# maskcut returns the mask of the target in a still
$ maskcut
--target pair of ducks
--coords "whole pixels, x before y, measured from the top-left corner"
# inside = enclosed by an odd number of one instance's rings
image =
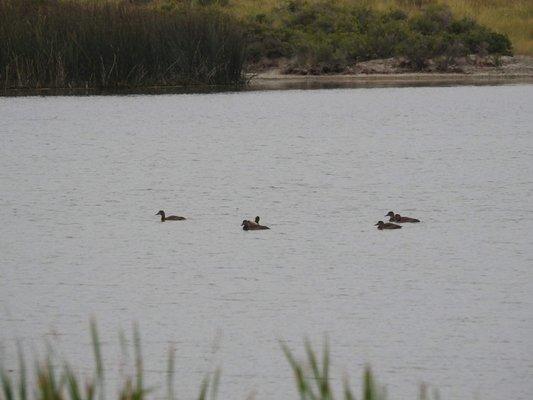
[[[395,214],[393,211],[389,211],[389,213],[385,215],[389,217],[389,223],[384,223],[383,221],[379,221],[376,225],[378,230],[389,229],[400,229],[403,227],[392,222],[405,223],[416,223],[421,221],[415,218],[404,217],[399,214]]]
[[[259,230],[270,229],[269,227],[265,226],[259,224],[260,217],[256,216],[254,221],[247,220],[243,220],[242,224],[241,225],[245,231],[252,230]]]
[[[254,221],[244,220],[241,225],[245,231],[252,230],[261,230],[270,229],[269,227],[265,226],[259,224],[260,218],[259,216],[256,216]],[[186,217],[171,215],[167,216],[163,210],[161,210],[154,215],[161,215],[161,222],[169,221],[173,221],[186,220]]]

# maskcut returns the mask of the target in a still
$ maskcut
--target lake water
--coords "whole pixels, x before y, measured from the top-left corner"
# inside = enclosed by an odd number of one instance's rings
[[[93,365],[88,326],[90,315],[97,318],[109,375],[108,389],[114,390],[118,377],[110,371],[121,364],[119,330],[131,337],[132,322],[139,322],[149,387],[165,384],[166,352],[170,345],[176,348],[176,392],[180,399],[194,398],[204,373],[222,366],[220,399],[297,399],[291,372],[277,342],[284,339],[301,359],[306,336],[319,350],[326,335],[330,341],[335,387],[349,374],[358,392],[364,364],[369,363],[392,399],[415,399],[421,381],[439,389],[442,399],[531,400],[533,379],[533,85],[348,89],[141,96],[43,97],[0,98],[0,339],[4,363],[15,370],[15,339],[21,340],[29,353],[40,351],[45,341],[87,373]],[[373,225],[391,210],[423,220],[396,231],[378,231]],[[270,231],[243,232],[240,221],[258,216]],[[155,213],[159,210],[188,217],[187,221],[161,223]]]

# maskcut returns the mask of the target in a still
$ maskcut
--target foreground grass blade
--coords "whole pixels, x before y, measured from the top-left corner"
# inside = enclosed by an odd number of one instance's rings
[[[52,349],[48,347],[48,355],[43,362],[35,362],[35,379],[29,379],[36,387],[28,389],[28,379],[22,349],[18,348],[19,377],[18,386],[4,367],[0,365],[0,400],[93,400],[97,397],[105,400],[103,359],[96,323],[92,319],[90,326],[95,365],[93,377],[85,381],[80,380],[69,363],[63,363],[64,367],[59,372],[53,364]],[[318,357],[309,340],[304,341],[305,358],[303,362],[296,359],[286,343],[280,342],[281,348],[293,372],[298,394],[301,400],[334,400],[335,398],[330,379],[330,357],[329,342],[325,340],[321,357]],[[133,338],[135,373],[127,377],[118,391],[118,400],[145,400],[148,392],[144,387],[145,383],[143,375],[143,359],[141,349],[141,341],[138,326],[134,325]],[[362,400],[384,400],[386,396],[385,389],[377,384],[371,369],[367,366],[364,370],[362,382]],[[218,367],[212,374],[206,374],[199,387],[197,400],[216,400],[220,383],[221,371]],[[173,378],[175,369],[175,349],[169,348],[167,364],[167,400],[174,400]],[[356,400],[346,377],[343,381],[342,396],[338,399],[349,400]],[[429,400],[428,385],[422,384],[419,390],[418,400]],[[434,391],[434,400],[440,400],[438,392]],[[121,340],[124,347],[126,340]]]
[[[17,342],[17,351],[19,367],[19,400],[27,400],[27,381],[26,366],[22,349],[20,342]]]
[[[143,392],[144,394],[143,381],[143,366],[141,348],[141,344],[139,331],[137,323],[135,324],[133,329],[134,341],[135,360],[136,372],[136,391],[137,395],[142,397]]]
[[[218,367],[215,371],[212,382],[211,389],[211,397],[210,395],[211,400],[216,400],[216,399],[218,393],[218,389],[220,381],[221,371]]]
[[[349,383],[347,378],[345,378],[343,382],[344,395],[344,399],[347,400],[355,400],[355,397],[352,392],[350,388]]]
[[[198,398],[198,400],[206,400],[207,398],[207,394],[209,387],[209,379],[206,375],[203,380],[200,388],[200,392]]]
[[[11,380],[6,371],[2,367],[0,370],[0,378],[2,387],[2,391],[5,397],[5,400],[15,400],[13,390],[13,385]]]
[[[167,400],[174,400],[174,395],[173,384],[175,368],[175,351],[174,347],[171,347],[168,352],[167,367]]]
[[[99,400],[104,400],[105,396],[104,373],[104,369],[101,352],[101,345],[99,340],[96,321],[93,319],[91,319],[90,326],[91,336],[96,369],[96,381],[98,386],[99,396]]]
[[[301,400],[318,400],[318,397],[313,393],[311,388],[304,374],[303,368],[300,363],[296,361],[287,345],[281,342],[282,349],[293,371],[297,385],[297,389],[300,395]]]

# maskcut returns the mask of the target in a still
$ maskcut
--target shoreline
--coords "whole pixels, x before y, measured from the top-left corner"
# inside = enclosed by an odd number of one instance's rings
[[[459,86],[470,85],[474,86],[489,85],[522,84],[533,84],[533,73],[442,73],[426,72],[374,74],[351,74],[305,75],[283,74],[276,71],[269,71],[255,74],[246,73],[247,83],[240,86],[200,85],[196,86],[144,86],[127,88],[105,89],[85,87],[77,88],[17,88],[0,90],[0,97],[53,96],[136,95],[181,94],[195,94],[225,92],[273,90],[356,88],[443,86]]]
[[[533,74],[529,73],[436,73],[429,72],[376,74],[343,74],[321,75],[302,75],[282,74],[270,71],[249,76],[249,88],[259,90],[275,89],[290,86],[314,86],[365,87],[402,86],[428,86],[481,85],[522,84],[533,84]]]
[[[456,71],[442,72],[433,70],[427,71],[410,71],[405,69],[405,62],[400,58],[376,59],[358,63],[337,74],[310,74],[310,69],[303,69],[301,74],[291,74],[285,63],[260,70],[255,74],[248,74],[251,87],[266,88],[287,85],[333,85],[357,87],[362,86],[407,86],[466,85],[477,85],[519,83],[533,83],[533,57],[521,55],[510,57],[502,57],[497,64],[492,56],[483,58],[473,56],[457,59]]]

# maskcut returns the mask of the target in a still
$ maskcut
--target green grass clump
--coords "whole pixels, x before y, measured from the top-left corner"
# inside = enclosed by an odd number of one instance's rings
[[[232,17],[215,9],[189,6],[171,7],[165,10],[133,5],[126,2],[101,1],[45,0],[0,0],[0,88],[32,88],[49,87],[56,88],[85,87],[110,88],[161,85],[191,85],[196,84],[221,85],[242,83],[245,41],[242,30]]]
[[[36,361],[33,374],[28,375],[22,348],[18,347],[18,377],[11,376],[7,371],[14,371],[0,363],[0,400],[105,400],[106,396],[104,368],[100,342],[95,321],[91,321],[90,329],[94,356],[94,371],[92,377],[82,379],[74,371],[71,365],[65,362],[59,363],[53,359],[51,349],[43,361]],[[293,372],[297,390],[300,400],[332,400],[336,398],[347,400],[356,400],[347,378],[345,379],[341,397],[335,397],[331,382],[329,345],[326,341],[320,358],[314,350],[308,340],[304,344],[306,361],[298,361],[286,344],[281,343],[282,350]],[[125,378],[118,389],[117,400],[140,400],[149,399],[151,391],[146,389],[144,381],[143,362],[140,338],[136,325],[133,335],[135,374]],[[377,384],[370,367],[365,367],[361,386],[362,390],[360,400],[386,400],[385,388]],[[221,374],[220,369],[216,369],[212,374],[206,374],[200,385],[196,400],[216,400]],[[167,372],[167,400],[176,400],[173,387],[175,355],[173,349],[168,351]],[[428,400],[427,387],[423,384],[420,388],[419,400]],[[125,339],[121,335],[121,346],[126,353]],[[435,400],[440,399],[437,391],[434,396]]]
[[[95,366],[93,376],[86,379],[80,378],[69,363],[65,362],[58,367],[52,358],[50,351],[43,361],[36,361],[33,376],[28,377],[23,353],[21,348],[18,349],[18,378],[11,377],[7,371],[4,365],[0,364],[0,400],[105,400],[106,396],[104,368],[100,342],[95,321],[91,321],[90,328]],[[117,400],[142,400],[148,398],[149,391],[144,384],[143,360],[139,333],[136,326],[133,333],[133,341],[135,365],[135,376],[126,377],[118,391]],[[220,370],[217,369],[213,374],[206,374],[200,385],[198,400],[216,399],[220,377]],[[167,381],[167,400],[176,400],[173,389],[174,367],[174,351],[170,350],[168,354]],[[33,385],[28,389],[28,385]]]
[[[282,349],[293,371],[298,392],[301,400],[332,400],[335,398],[333,389],[330,383],[330,366],[329,347],[327,342],[325,343],[321,362],[309,342],[305,341],[304,345],[307,358],[307,363],[298,361],[286,345],[282,343]],[[384,387],[380,387],[376,382],[369,366],[365,368],[362,385],[362,400],[385,400],[386,396]],[[355,400],[356,398],[351,389],[348,380],[344,380],[343,395],[344,400]],[[310,369],[310,374],[305,371]]]

